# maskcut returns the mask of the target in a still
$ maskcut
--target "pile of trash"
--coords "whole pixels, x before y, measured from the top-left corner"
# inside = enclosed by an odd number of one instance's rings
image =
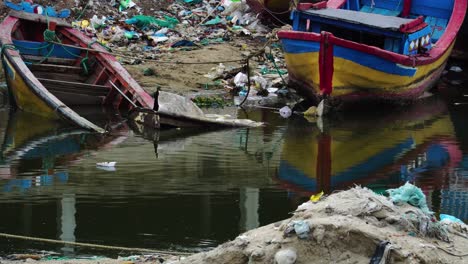
[[[440,215],[444,219],[439,222],[427,206],[424,195],[418,187],[408,183],[398,189],[388,190],[389,197],[379,195],[366,188],[356,187],[346,191],[335,193],[325,197],[320,194],[312,197],[310,201],[299,206],[291,218],[256,229],[247,232],[211,251],[190,256],[176,263],[276,263],[281,264],[304,263],[437,263],[468,263],[468,226],[454,216]]]
[[[276,31],[263,25],[244,0],[214,0],[204,1],[198,0],[156,1],[140,0],[139,2],[130,0],[112,1],[91,0],[87,2],[79,2],[78,6],[72,9],[76,19],[72,22],[73,26],[79,29],[98,42],[112,49],[121,63],[134,65],[152,61],[156,62],[170,60],[170,54],[178,50],[192,50],[215,44],[230,42],[242,51],[237,64],[244,65],[248,57],[252,61],[248,69],[237,66],[229,66],[225,63],[221,62],[204,75],[208,80],[206,88],[210,85],[222,88],[227,91],[240,96],[235,105],[239,103],[248,93],[250,101],[261,101],[266,105],[274,104],[277,100],[277,94],[286,93],[287,73],[279,44],[271,42],[276,40]],[[243,37],[255,41],[255,45],[248,45],[244,42],[237,42],[233,39]],[[257,56],[252,56],[253,52],[259,52]],[[218,59],[223,62],[223,57]]]
[[[246,3],[238,0],[212,0],[208,1],[192,0],[170,1],[157,1],[143,0],[139,1],[125,0],[115,1],[89,0],[89,2],[77,2],[76,6],[72,8],[74,16],[72,25],[78,28],[97,41],[112,48],[125,47],[128,51],[151,52],[160,52],[173,48],[192,47],[225,41],[230,34],[241,34],[255,36],[265,36],[270,30],[264,26],[260,22],[250,10]]]

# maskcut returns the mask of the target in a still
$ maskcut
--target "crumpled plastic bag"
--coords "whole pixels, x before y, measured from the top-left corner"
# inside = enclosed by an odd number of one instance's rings
[[[420,188],[408,182],[406,184],[398,188],[394,189],[389,189],[387,190],[393,203],[398,204],[407,203],[413,206],[420,208],[424,213],[428,214],[432,213],[427,206],[426,197]]]

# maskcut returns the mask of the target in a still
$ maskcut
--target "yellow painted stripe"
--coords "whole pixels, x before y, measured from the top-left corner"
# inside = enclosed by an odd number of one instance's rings
[[[373,69],[359,64],[352,61],[336,57],[334,58],[333,91],[332,95],[336,96],[340,96],[355,92],[364,89],[376,94],[392,92],[394,93],[408,91],[418,86],[420,82],[431,73],[443,65],[446,61],[454,45],[440,58],[436,61],[430,64],[416,67],[417,71],[413,77],[390,74]],[[319,93],[319,77],[318,52],[310,52],[298,54],[285,53],[285,58],[288,68],[289,74],[315,90],[315,93]]]
[[[402,124],[394,123],[383,126],[375,127],[366,133],[357,133],[343,129],[335,129],[330,132],[332,138],[331,151],[331,155],[332,175],[336,175],[364,162],[388,148],[393,147],[410,138],[414,140],[416,145],[420,145],[437,136],[454,135],[453,125],[448,115],[444,115],[427,124],[422,121],[416,123],[425,126],[413,131],[407,128],[411,123],[404,120]],[[291,165],[304,173],[311,178],[316,178],[316,170],[318,154],[317,139],[320,133],[317,129],[309,131],[302,136],[292,135],[286,137],[282,150],[281,159],[286,161]],[[378,146],[375,144],[369,144],[369,142],[378,142]]]
[[[25,82],[20,74],[17,73],[13,67],[11,67],[16,77],[12,79],[7,76],[7,81],[11,89],[14,96],[16,102],[19,108],[24,111],[29,112],[48,118],[55,119],[59,119],[58,114],[48,105],[40,98],[34,93],[31,90]]]

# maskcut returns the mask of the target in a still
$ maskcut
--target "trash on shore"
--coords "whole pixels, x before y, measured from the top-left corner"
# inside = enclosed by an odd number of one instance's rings
[[[461,263],[468,258],[468,226],[458,221],[438,221],[433,213],[425,208],[425,196],[418,187],[408,183],[403,186],[389,191],[390,197],[379,195],[368,189],[357,186],[358,187],[324,196],[317,202],[309,201],[299,206],[292,217],[242,234],[232,241],[225,243],[210,251],[196,254],[175,263],[230,263],[234,264],[249,263],[347,263],[351,260],[355,263]]]

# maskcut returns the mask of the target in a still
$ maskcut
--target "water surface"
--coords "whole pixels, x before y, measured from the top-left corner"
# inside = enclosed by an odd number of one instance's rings
[[[6,107],[0,108],[0,212],[0,232],[29,236],[118,246],[189,251],[207,250],[235,237],[246,230],[287,218],[297,205],[307,200],[310,195],[323,190],[328,193],[360,184],[379,192],[411,182],[422,188],[432,209],[437,213],[446,213],[467,220],[468,182],[468,135],[466,118],[467,106],[454,104],[438,98],[430,98],[410,106],[376,108],[371,111],[354,113],[347,112],[322,120],[308,120],[298,116],[285,120],[272,110],[238,111],[238,116],[269,123],[263,128],[208,131],[182,129],[162,131],[158,135],[134,130],[124,121],[115,118],[103,118],[111,132],[107,135],[91,134],[81,130],[67,127],[24,113],[11,113]],[[98,254],[112,256],[123,252],[93,250],[78,247],[50,245],[42,243],[0,238],[0,255],[28,251],[49,250],[64,254]],[[99,168],[96,162],[117,161],[116,168]]]

